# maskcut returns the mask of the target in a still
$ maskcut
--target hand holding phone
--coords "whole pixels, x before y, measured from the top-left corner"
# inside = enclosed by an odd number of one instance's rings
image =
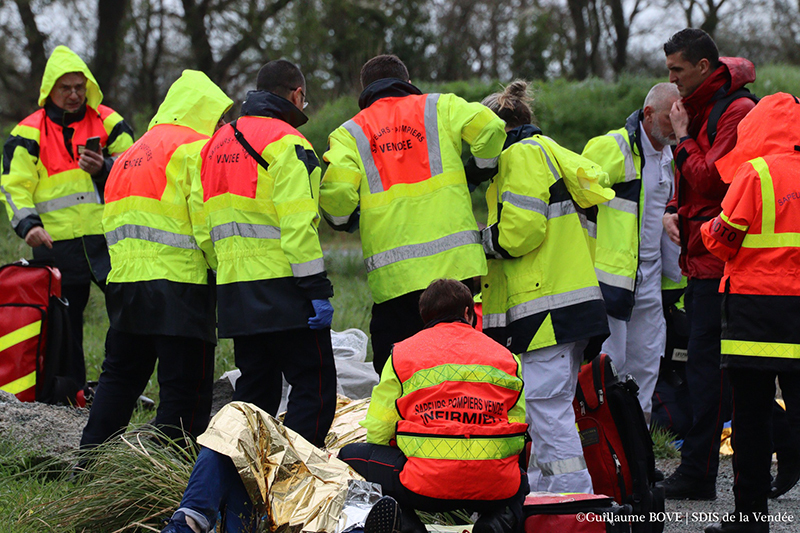
[[[99,135],[94,137],[89,137],[86,141],[85,149],[96,152],[100,153],[100,139]]]

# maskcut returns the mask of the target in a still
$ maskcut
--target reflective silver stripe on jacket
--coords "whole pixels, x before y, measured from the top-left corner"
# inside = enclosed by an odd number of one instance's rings
[[[624,182],[629,182],[637,179],[637,173],[632,152],[630,146],[627,141],[627,136],[619,133],[609,134],[614,137],[624,157],[625,175]]]
[[[18,209],[10,193],[0,184],[0,191],[5,197],[7,203],[13,212],[13,216],[11,220],[12,227],[16,228],[17,225],[24,219],[32,215],[38,215],[37,209],[31,208],[26,208]]]
[[[635,279],[620,275],[612,274],[604,271],[598,268],[595,269],[598,281],[606,285],[623,289],[630,291],[634,291],[635,287]]]
[[[161,244],[177,248],[188,249],[199,249],[193,236],[180,234],[140,225],[126,224],[106,233],[105,235],[108,245],[112,246],[123,240],[128,238],[142,240]]]
[[[462,246],[476,244],[481,244],[479,231],[468,230],[446,236],[430,242],[402,246],[372,255],[364,260],[367,272],[409,259],[427,257]]]
[[[501,200],[502,202],[506,202],[519,208],[539,213],[546,217],[548,216],[548,204],[544,201],[536,197],[526,196],[507,191],[502,193]]]
[[[563,201],[553,203],[548,206],[547,215],[548,219],[558,218],[559,217],[577,213],[574,203],[571,199]]]
[[[213,227],[210,233],[212,243],[222,239],[234,236],[239,236],[247,238],[270,239],[280,239],[280,228],[275,226],[267,225],[232,222]]]
[[[596,222],[590,221],[587,216],[585,212],[579,210],[578,214],[582,228],[586,230],[589,236],[596,239],[597,237],[597,226]]]
[[[428,157],[431,176],[435,176],[443,173],[443,166],[439,134],[438,122],[437,105],[440,95],[434,93],[426,96],[424,108],[424,117],[425,137],[428,153]],[[384,192],[383,184],[372,153],[371,144],[362,127],[353,120],[349,120],[342,125],[355,139],[360,158],[364,167],[370,192],[372,194]]]
[[[483,316],[483,328],[485,329],[506,327],[506,317],[505,313],[493,313],[491,314],[487,314]]]
[[[34,204],[38,213],[45,213],[82,204],[94,204],[99,203],[95,191],[89,192],[77,193]]]
[[[599,287],[595,286],[591,286],[559,294],[543,296],[534,300],[517,305],[508,310],[508,316],[509,322],[513,322],[521,318],[556,309],[562,308],[592,300],[598,300],[602,299],[602,294]]]
[[[440,94],[433,93],[427,95],[425,103],[424,115],[426,140],[427,144],[429,164],[431,176],[436,176],[443,173],[443,165],[440,145],[437,106]]]
[[[546,161],[555,180],[558,181],[561,177],[555,166],[552,161],[546,149],[541,144],[536,141],[532,139],[527,139],[520,142],[523,144],[528,144],[533,145],[539,147],[542,151],[546,159]]]
[[[324,272],[325,271],[324,258],[319,258],[314,260],[298,264],[291,264],[292,273],[294,277],[305,277]]]
[[[14,214],[11,223],[14,228],[24,219],[32,215],[38,215],[37,209],[32,208],[28,208],[16,209],[12,207]]]
[[[383,192],[383,185],[371,151],[370,143],[363,130],[354,120],[349,120],[342,125],[355,139],[360,158],[364,167],[367,178],[369,189],[371,194]]]
[[[324,210],[322,210],[323,216],[334,225],[339,226],[343,225],[349,222],[351,215],[339,216],[335,216],[328,213]]]
[[[498,163],[499,157],[489,158],[480,158],[473,155],[476,165],[479,169],[494,168],[496,167]]]
[[[632,214],[638,216],[638,204],[633,201],[617,197],[615,197],[608,201],[603,204],[613,209],[624,212]]]
[[[566,459],[553,461],[544,463],[538,461],[535,455],[532,457],[532,462],[540,469],[543,476],[563,475],[581,471],[587,469],[587,467],[584,456],[579,456]]]

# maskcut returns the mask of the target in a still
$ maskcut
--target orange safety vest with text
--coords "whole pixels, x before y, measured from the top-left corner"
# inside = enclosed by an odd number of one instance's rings
[[[500,500],[512,497],[519,490],[521,475],[519,455],[524,448],[524,437],[526,430],[523,389],[520,364],[508,350],[465,323],[457,322],[439,324],[395,345],[392,356],[393,368],[402,385],[403,395],[395,402],[401,418],[397,425],[396,438],[398,446],[408,459],[400,475],[400,480],[407,489],[424,496],[441,499],[466,500]]]

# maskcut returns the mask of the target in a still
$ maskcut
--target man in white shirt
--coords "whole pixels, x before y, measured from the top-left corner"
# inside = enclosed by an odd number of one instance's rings
[[[666,236],[661,220],[667,203],[673,195],[673,157],[671,147],[677,143],[668,114],[673,103],[681,97],[674,83],[659,83],[650,90],[641,109],[630,115],[624,128],[590,140],[582,155],[601,165],[609,176],[609,184],[616,192],[615,199],[599,206],[596,261],[596,271],[607,309],[611,334],[601,349],[610,355],[620,375],[632,374],[639,386],[639,400],[649,424],[652,407],[652,398],[666,341],[666,328],[661,299],[662,275],[678,283],[681,279],[678,258],[679,250]]]

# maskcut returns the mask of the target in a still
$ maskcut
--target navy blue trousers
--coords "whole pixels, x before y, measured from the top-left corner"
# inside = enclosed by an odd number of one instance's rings
[[[692,412],[692,424],[685,437],[681,452],[681,463],[677,471],[694,479],[713,482],[718,474],[720,438],[724,423],[730,419],[730,388],[726,371],[720,368],[721,310],[723,296],[719,292],[720,279],[689,279],[685,295],[685,306],[689,325],[688,358],[686,365],[686,376]]]
[[[83,431],[81,449],[92,448],[126,429],[138,398],[144,390],[158,360],[158,380],[160,388],[158,409],[154,423],[169,437],[174,439],[183,436],[183,430],[196,437],[205,430],[208,424],[211,406],[214,363],[214,345],[199,339],[153,335],[140,335],[122,332],[110,327],[106,339],[106,355],[87,424]]]
[[[233,400],[252,403],[272,415],[276,415],[280,404],[282,389],[282,375],[292,387],[289,395],[285,425],[298,433],[315,446],[322,447],[334,416],[336,405],[336,372],[329,329],[313,330],[306,328],[259,334],[234,338],[235,363],[242,373],[236,384]]]

